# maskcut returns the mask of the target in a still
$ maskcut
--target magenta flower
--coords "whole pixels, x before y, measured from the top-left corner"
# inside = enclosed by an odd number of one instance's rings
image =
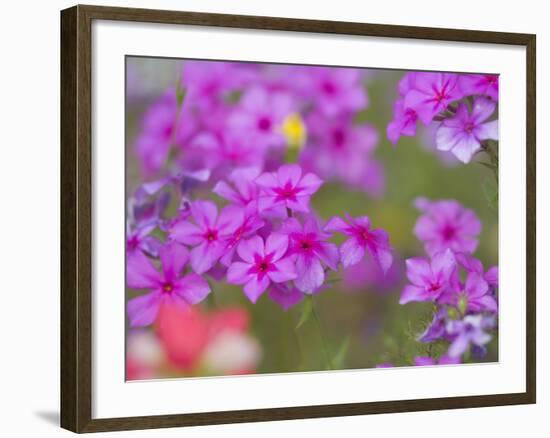
[[[295,287],[287,283],[272,283],[270,289],[269,287],[268,295],[270,299],[280,305],[285,312],[290,308],[302,301],[304,294],[299,290]]]
[[[370,219],[366,216],[353,218],[346,213],[346,221],[339,217],[334,217],[329,220],[323,229],[326,231],[338,232],[349,236],[348,240],[339,247],[340,259],[344,268],[347,268],[360,262],[367,251],[379,265],[384,274],[388,271],[393,261],[393,257],[391,253],[391,248],[389,244],[389,237],[386,231],[379,229],[371,230],[371,226]]]
[[[279,207],[286,207],[287,209],[299,212],[309,212],[309,203],[311,195],[315,193],[323,182],[313,173],[302,174],[302,168],[298,165],[290,164],[280,166],[277,172],[270,172],[264,173],[256,179],[256,183],[262,188],[263,192],[259,200],[259,208],[260,212]]]
[[[361,69],[324,67],[311,67],[308,69],[309,75],[309,84],[315,104],[326,116],[333,117],[341,113],[358,111],[367,107],[368,103],[368,98],[361,80],[363,76]]]
[[[410,258],[406,260],[407,277],[411,284],[405,286],[400,298],[400,304],[405,304],[412,301],[434,301],[447,291],[450,286],[452,278],[456,268],[456,261],[452,251],[448,249],[444,252],[434,255],[431,261],[425,258]]]
[[[171,243],[162,247],[159,251],[162,269],[160,273],[141,251],[135,251],[127,255],[126,272],[126,280],[128,287],[135,289],[150,289],[149,293],[132,299],[126,304],[131,326],[145,326],[154,322],[162,303],[171,303],[186,307],[202,301],[210,292],[208,284],[203,278],[193,273],[182,276],[181,272],[189,258],[189,253],[184,247],[176,243]]]
[[[216,184],[212,191],[219,196],[236,205],[243,207],[245,207],[252,203],[257,209],[257,204],[259,196],[259,188],[255,182],[255,179],[259,176],[261,171],[258,167],[249,167],[233,170],[227,179],[233,184],[231,185],[222,180]]]
[[[499,79],[498,75],[465,74],[466,75],[460,75],[459,80],[459,85],[464,96],[475,95],[485,95],[498,102],[499,94]]]
[[[457,262],[469,273],[475,273],[482,277],[486,281],[490,288],[494,289],[498,288],[498,266],[493,266],[485,272],[484,267],[481,261],[470,255],[461,253],[457,253],[456,256]]]
[[[308,126],[310,146],[305,148],[299,158],[304,167],[313,171],[325,180],[336,180],[341,181],[350,186],[359,188],[372,195],[379,195],[383,187],[383,174],[379,175],[376,168],[377,162],[371,157],[378,143],[378,133],[373,127],[367,124],[354,124],[352,115],[348,114],[334,118],[327,118],[315,113],[308,118]]]
[[[294,281],[295,286],[302,292],[311,294],[323,284],[325,279],[325,271],[323,263],[329,268],[335,271],[338,269],[338,262],[339,258],[338,249],[335,244],[328,242],[330,235],[321,231],[318,226],[317,221],[312,217],[308,217],[302,226],[298,220],[294,218],[290,218],[284,222],[281,228],[281,232],[287,235],[289,239],[289,246],[288,255],[294,258],[296,265],[296,271],[297,277]]]
[[[415,75],[413,88],[408,91],[404,97],[404,109],[410,108],[416,111],[420,120],[426,125],[430,123],[436,115],[446,109],[450,103],[462,97],[458,84],[458,75],[446,73],[430,73],[420,72]]]
[[[466,104],[462,103],[459,105],[456,113],[452,118],[446,118],[441,124],[436,133],[436,145],[439,150],[450,151],[460,160],[465,163],[468,163],[476,152],[480,149],[482,141],[490,139],[494,140],[498,140],[498,120],[486,121],[494,112],[496,106],[495,102],[486,98],[479,97],[475,99],[471,112],[469,114]]]
[[[222,255],[219,261],[225,266],[230,266],[237,247],[243,239],[248,238],[264,226],[265,222],[258,216],[256,208],[252,203],[245,207],[229,206],[225,208],[235,217],[236,228],[225,238],[225,247]]]
[[[283,122],[286,117],[294,111],[294,104],[292,99],[289,94],[278,92],[271,92],[264,88],[260,87],[251,87],[243,96],[235,112],[230,116],[229,125],[239,138],[250,141],[256,148],[279,147],[285,145],[285,139],[282,133],[281,128]]]
[[[401,136],[412,136],[416,135],[416,125],[418,117],[418,112],[414,109],[409,107],[405,107],[405,102],[402,97],[395,102],[393,112],[393,120],[387,125],[387,138],[395,145]]]
[[[476,249],[478,242],[477,237],[481,231],[481,222],[475,213],[471,210],[465,208],[455,200],[442,200],[434,201],[422,200],[417,202],[417,206],[425,212],[417,221],[414,228],[414,232],[417,238],[423,242],[426,252],[430,255],[443,251],[449,248],[458,253],[471,253]]]
[[[282,283],[296,278],[296,272],[294,264],[290,257],[285,257],[288,247],[288,237],[284,235],[274,233],[269,235],[265,241],[260,236],[255,236],[248,240],[244,240],[237,246],[237,252],[243,261],[231,263],[227,273],[227,281],[232,284],[244,284],[244,292],[254,304],[271,283]]]
[[[194,246],[191,252],[191,266],[196,273],[201,274],[211,269],[223,254],[226,247],[226,240],[242,223],[242,217],[235,213],[235,209],[227,207],[223,209],[218,217],[217,207],[212,201],[193,201],[190,206],[190,212],[193,219],[194,223],[187,220],[176,223],[169,232],[171,238],[183,244]]]

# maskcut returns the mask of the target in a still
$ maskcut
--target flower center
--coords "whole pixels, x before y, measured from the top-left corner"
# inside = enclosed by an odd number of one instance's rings
[[[218,234],[217,230],[208,230],[205,235],[205,239],[210,242],[217,240],[218,236]]]
[[[172,292],[174,288],[173,284],[167,282],[162,285],[162,289],[163,293],[167,293],[168,294]]]
[[[270,119],[266,117],[261,117],[258,121],[257,125],[259,130],[264,131],[269,131],[271,128],[272,124]]]
[[[447,224],[442,230],[441,232],[442,236],[445,241],[453,240],[456,236],[456,228],[449,224]]]
[[[335,84],[329,81],[326,81],[322,83],[322,90],[327,94],[331,95],[335,94],[336,90],[336,88]]]
[[[428,289],[429,292],[434,292],[440,289],[441,287],[441,285],[437,282],[433,283],[431,283]]]
[[[472,133],[472,132],[474,128],[474,124],[471,122],[466,122],[464,126],[464,130],[468,133]]]
[[[295,200],[297,194],[300,190],[295,187],[293,187],[291,182],[289,181],[282,187],[278,187],[274,189],[275,193],[279,196],[277,196],[278,200],[285,200],[289,199],[291,200]]]
[[[334,146],[339,149],[344,145],[345,137],[343,130],[339,129],[337,129],[333,131],[332,136]]]

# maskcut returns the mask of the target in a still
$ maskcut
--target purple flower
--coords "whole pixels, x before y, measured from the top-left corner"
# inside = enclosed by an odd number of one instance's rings
[[[499,79],[498,75],[489,75],[467,74],[465,75],[460,75],[459,80],[459,85],[464,96],[475,95],[485,95],[498,102],[499,94]]]
[[[295,164],[286,164],[279,167],[278,172],[270,172],[264,173],[256,179],[256,183],[263,189],[263,193],[260,197],[259,202],[259,208],[260,212],[283,206],[290,210],[301,212],[309,212],[309,203],[311,195],[315,193],[323,183],[314,173],[308,173],[303,176],[301,167]]]
[[[416,203],[417,207],[421,209],[424,213],[417,221],[414,228],[414,232],[417,238],[423,242],[426,252],[431,255],[445,250],[449,248],[456,252],[472,253],[476,249],[478,242],[477,237],[481,230],[481,223],[478,217],[472,210],[464,208],[461,204],[454,200],[446,200],[430,201],[420,198]]]
[[[442,365],[457,364],[461,363],[460,358],[454,358],[447,355],[443,355],[437,361],[431,357],[425,356],[418,356],[414,358],[414,365],[419,366]]]
[[[498,266],[494,266],[488,269],[486,273],[484,270],[484,267],[481,261],[472,256],[468,254],[461,253],[457,253],[456,258],[459,264],[469,273],[476,273],[483,277],[484,280],[486,281],[490,288],[494,289],[498,288]]]
[[[283,146],[285,141],[280,128],[286,116],[294,111],[294,104],[289,94],[278,92],[270,92],[266,89],[261,87],[251,87],[242,97],[238,107],[229,119],[229,126],[238,134],[240,138],[249,139],[256,148],[277,147]]]
[[[431,261],[425,258],[410,258],[406,260],[407,276],[411,284],[407,285],[401,293],[400,304],[405,304],[412,301],[434,301],[438,299],[440,295],[446,291],[450,284],[451,278],[456,268],[456,262],[451,249],[444,252],[434,255]]]
[[[436,133],[436,144],[438,149],[444,151],[450,151],[460,160],[465,163],[468,163],[476,152],[480,149],[482,141],[490,139],[494,140],[498,140],[498,120],[486,121],[494,112],[496,106],[495,102],[486,98],[479,97],[475,99],[471,112],[469,114],[466,104],[462,103],[459,105],[456,113],[452,118],[446,118],[441,124]]]
[[[227,207],[223,209],[218,217],[217,207],[212,201],[193,201],[190,206],[190,212],[194,222],[187,221],[182,221],[175,224],[169,232],[171,238],[183,244],[194,246],[191,252],[191,266],[196,273],[201,274],[211,269],[223,254],[226,247],[226,238],[242,224],[242,216],[237,214],[234,208]]]
[[[478,314],[474,315],[467,315],[461,320],[450,320],[447,325],[447,332],[451,335],[455,337],[449,348],[447,355],[452,358],[458,358],[468,349],[470,345],[482,347],[492,339],[492,336],[485,331],[492,329],[495,325],[495,321],[493,317]]]
[[[216,184],[212,191],[221,197],[238,206],[245,207],[252,203],[257,209],[257,204],[259,196],[259,188],[255,182],[255,179],[259,176],[261,171],[258,167],[250,167],[246,168],[234,169],[227,179],[233,184],[231,185],[222,180]]]
[[[289,239],[289,246],[288,255],[294,258],[296,265],[296,270],[297,278],[293,281],[297,288],[304,293],[311,294],[323,284],[325,279],[325,270],[322,263],[327,264],[325,265],[336,272],[339,258],[338,249],[336,245],[327,241],[330,235],[321,231],[318,226],[317,221],[312,217],[307,217],[302,227],[298,220],[294,218],[290,218],[284,222],[281,228],[281,232],[287,235]]]
[[[299,290],[295,287],[287,283],[272,283],[268,293],[269,298],[273,301],[280,305],[285,312],[290,308],[302,301],[304,294]]]
[[[269,235],[265,241],[260,236],[255,236],[248,240],[243,240],[236,249],[243,262],[233,262],[229,268],[227,274],[227,282],[233,284],[244,284],[244,292],[254,304],[271,283],[280,283],[296,279],[296,272],[294,264],[290,257],[285,257],[288,247],[288,237],[284,235],[274,233]]]
[[[448,338],[446,329],[447,325],[448,317],[448,311],[445,307],[440,307],[434,314],[433,318],[431,322],[424,332],[418,337],[418,341],[425,343],[439,340]]]
[[[436,115],[446,109],[450,103],[462,97],[458,84],[458,75],[446,73],[430,73],[420,72],[415,75],[413,87],[404,95],[404,109],[410,108],[416,111],[419,119],[426,125],[430,123]]]
[[[323,114],[329,117],[333,117],[344,112],[355,112],[367,107],[368,103],[368,99],[362,81],[362,72],[360,69],[344,68],[321,67],[311,67],[308,69],[309,75],[309,87],[316,106],[320,109]]]
[[[324,230],[338,232],[349,236],[348,240],[341,245],[339,249],[340,253],[340,259],[345,269],[360,262],[367,251],[379,265],[384,274],[385,274],[392,264],[393,258],[387,232],[381,229],[372,230],[370,220],[367,216],[353,218],[346,213],[346,221],[339,217],[333,217],[327,223]]]
[[[156,228],[156,224],[149,224],[132,230],[129,225],[127,225],[126,240],[126,248],[128,255],[136,251],[142,251],[151,256],[156,257],[158,256],[158,252],[162,244],[156,237],[148,235]]]
[[[188,251],[182,246],[176,243],[169,243],[161,248],[159,252],[162,269],[159,273],[142,251],[135,251],[127,255],[126,274],[126,280],[128,287],[135,289],[150,289],[149,293],[132,299],[126,304],[131,326],[145,326],[153,323],[162,304],[167,302],[186,307],[202,301],[210,292],[208,284],[203,278],[193,273],[181,276],[181,272],[189,258]]]

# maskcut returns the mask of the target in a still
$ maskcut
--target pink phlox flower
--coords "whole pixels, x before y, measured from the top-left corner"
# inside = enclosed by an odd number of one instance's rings
[[[458,86],[458,75],[455,74],[445,73],[418,72],[414,79],[414,85],[404,96],[404,109],[410,108],[417,112],[418,118],[426,125],[430,123],[436,115],[445,110],[449,104],[456,100],[460,99],[462,95]]]
[[[344,268],[347,268],[360,262],[367,252],[374,258],[385,275],[393,261],[392,251],[389,241],[388,233],[382,229],[371,229],[371,224],[370,220],[367,216],[363,216],[354,218],[346,213],[346,220],[335,216],[328,221],[324,228],[325,231],[342,233],[349,237],[347,241],[342,244],[339,249],[340,255],[340,259]]]
[[[470,162],[475,153],[481,148],[481,142],[485,140],[498,140],[498,120],[487,121],[493,114],[497,104],[493,101],[483,97],[479,97],[474,100],[471,113],[464,102],[459,105],[456,113],[453,117],[444,119],[438,129],[436,135],[436,141],[437,149],[444,151],[450,151],[461,161],[465,163]]]
[[[208,284],[203,278],[193,273],[181,276],[182,270],[189,258],[189,254],[185,247],[176,243],[169,243],[159,250],[162,271],[158,271],[144,253],[138,250],[127,255],[126,270],[126,284],[133,289],[149,289],[149,293],[132,299],[126,304],[131,326],[145,326],[154,323],[162,303],[171,303],[183,307],[187,307],[203,300],[211,292]]]
[[[471,210],[464,207],[455,200],[439,200],[435,201],[423,200],[421,209],[424,213],[417,221],[414,228],[414,233],[418,239],[424,243],[424,247],[427,253],[431,255],[449,248],[458,253],[462,252],[470,254],[477,248],[478,242],[477,238],[481,231],[481,222],[475,213]]]
[[[325,280],[325,269],[323,263],[328,268],[336,271],[338,267],[339,255],[337,246],[334,243],[328,242],[331,234],[321,231],[315,218],[311,217],[307,217],[304,222],[303,226],[296,218],[289,218],[282,224],[280,232],[286,234],[289,239],[289,247],[288,254],[294,257],[297,277],[294,281],[295,286],[301,291],[311,295],[314,291],[322,286]]]
[[[444,252],[440,253],[434,255],[431,260],[419,257],[406,259],[406,273],[410,284],[405,286],[401,294],[400,300],[400,304],[405,304],[414,301],[436,301],[441,295],[447,291],[451,284],[451,279],[456,269],[456,261],[452,251],[448,249]]]
[[[217,182],[212,191],[221,197],[234,204],[242,207],[246,207],[252,203],[256,209],[260,193],[260,189],[254,180],[262,173],[260,167],[248,167],[233,170],[227,178],[228,182],[221,180]]]
[[[228,206],[221,210],[219,217],[216,205],[211,201],[202,201],[198,200],[191,203],[190,208],[190,215],[194,222],[187,220],[176,223],[169,232],[170,238],[178,242],[195,247],[191,251],[191,266],[196,273],[201,274],[211,269],[223,254],[226,247],[226,240],[238,227],[242,225],[242,216],[236,213],[235,209]]]
[[[276,172],[267,172],[260,175],[255,181],[262,188],[262,193],[259,199],[259,211],[262,212],[279,207],[285,207],[290,210],[305,213],[309,212],[309,204],[311,196],[317,191],[322,184],[322,180],[313,173],[307,173],[303,175],[301,167],[295,164],[286,164],[279,167]]]
[[[297,274],[293,260],[286,255],[288,247],[288,237],[282,234],[272,233],[264,240],[259,236],[255,236],[247,240],[243,240],[237,247],[237,252],[242,260],[231,264],[227,273],[227,282],[233,284],[244,284],[244,293],[254,304],[265,291],[271,283],[281,283],[296,279]]]

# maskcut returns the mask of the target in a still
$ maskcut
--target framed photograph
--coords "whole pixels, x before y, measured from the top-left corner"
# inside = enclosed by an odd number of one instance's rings
[[[535,35],[494,32],[88,6],[76,6],[61,12],[61,426],[76,433],[535,403]]]

